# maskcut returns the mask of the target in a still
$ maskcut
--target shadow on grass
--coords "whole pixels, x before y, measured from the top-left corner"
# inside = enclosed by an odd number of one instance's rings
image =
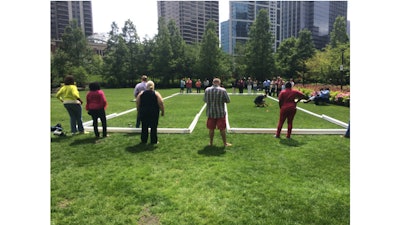
[[[312,104],[318,107],[319,106],[330,106],[330,103],[329,103],[322,102],[317,104],[313,103]]]
[[[99,139],[94,136],[90,137],[89,137],[82,139],[77,139],[75,140],[70,144],[71,146],[78,145],[95,144],[100,140],[101,139]]]
[[[126,135],[124,136],[131,137],[138,136],[140,138],[141,133],[127,133],[123,135]],[[140,140],[139,138],[138,140]]]
[[[222,155],[226,153],[225,148],[226,147],[209,146],[208,145],[203,148],[203,149],[198,151],[198,154],[202,155],[211,156],[218,156]]]
[[[56,143],[61,142],[67,140],[71,138],[70,136],[55,136],[55,135],[51,137],[51,142]]]
[[[152,151],[156,149],[158,146],[154,144],[144,144],[140,143],[133,146],[128,146],[125,150],[131,153],[139,153],[148,151]]]
[[[299,142],[299,141],[292,139],[294,138],[286,139],[288,138],[283,138],[281,139],[280,140],[280,144],[286,145],[290,147],[300,147],[300,146],[304,144]]]

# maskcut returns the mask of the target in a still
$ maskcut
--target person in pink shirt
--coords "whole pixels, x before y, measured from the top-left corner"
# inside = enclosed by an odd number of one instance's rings
[[[192,82],[191,78],[188,78],[186,81],[187,94],[188,93],[192,93],[192,85],[193,87]]]
[[[200,79],[197,79],[196,83],[195,84],[197,91],[197,93],[201,93],[201,89],[202,83]]]
[[[276,138],[280,138],[280,136],[283,124],[287,118],[288,129],[287,130],[286,138],[290,139],[291,136],[293,120],[296,113],[296,103],[302,99],[306,99],[305,95],[299,91],[295,90],[293,90],[290,82],[285,83],[285,89],[281,91],[278,97],[279,101],[280,112],[280,116],[277,129],[275,136]],[[294,100],[297,99],[297,101]]]
[[[98,119],[99,117],[102,124],[102,136],[103,138],[108,136],[107,133],[107,128],[106,115],[105,110],[108,104],[104,93],[100,88],[100,87],[99,83],[95,82],[93,82],[89,84],[89,86],[90,91],[87,93],[86,98],[86,111],[87,109],[89,115],[91,115],[93,121],[93,125],[94,131],[96,137],[99,138],[100,136],[98,129]]]

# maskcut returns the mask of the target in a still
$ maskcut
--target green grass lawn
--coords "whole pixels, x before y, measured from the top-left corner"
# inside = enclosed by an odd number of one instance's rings
[[[350,224],[350,140],[336,135],[292,135],[292,140],[276,139],[270,134],[236,134],[228,133],[227,140],[234,145],[225,149],[217,131],[214,148],[208,146],[208,131],[205,126],[206,120],[205,112],[203,112],[192,134],[159,134],[160,145],[140,145],[140,134],[110,133],[110,137],[104,139],[96,140],[93,133],[83,135],[62,137],[51,135],[51,224],[220,224]],[[233,96],[228,107],[231,127],[264,128],[275,128],[278,121],[278,104],[274,101],[267,99],[269,106],[265,108],[255,108],[253,102],[254,96]],[[187,128],[204,103],[201,95],[178,95],[165,100],[165,117],[160,117],[160,127]],[[106,114],[119,113],[134,108],[133,89],[104,89],[109,105]],[[299,106],[318,114],[325,114],[347,123],[350,116],[349,108],[331,105],[321,106],[299,103]],[[328,122],[298,111],[294,121],[294,128],[341,128]],[[69,132],[69,116],[60,102],[51,96],[51,124],[61,123],[65,129]],[[136,110],[128,114],[108,120],[108,125],[125,127],[136,122]],[[179,89],[159,90],[163,97],[179,92]],[[90,116],[83,111],[83,121],[90,121]],[[81,92],[81,97],[85,96],[87,92]]]

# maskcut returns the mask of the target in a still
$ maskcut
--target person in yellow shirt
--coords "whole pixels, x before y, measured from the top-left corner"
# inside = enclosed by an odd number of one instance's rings
[[[58,98],[63,104],[69,114],[70,118],[70,128],[73,135],[78,133],[83,135],[84,129],[82,119],[82,101],[80,97],[79,92],[75,84],[74,79],[72,75],[67,75],[64,80],[64,86],[62,86],[56,94],[56,98]]]

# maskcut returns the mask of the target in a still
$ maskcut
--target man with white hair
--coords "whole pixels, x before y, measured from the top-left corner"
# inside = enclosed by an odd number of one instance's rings
[[[146,85],[146,90],[139,93],[136,100],[136,103],[142,124],[141,135],[141,143],[147,143],[149,134],[148,130],[150,127],[150,144],[158,144],[157,129],[159,120],[160,110],[161,112],[161,116],[164,116],[164,106],[162,97],[160,93],[154,90],[154,81],[148,81]]]
[[[226,120],[225,103],[229,103],[230,99],[225,88],[220,87],[222,81],[218,78],[214,78],[211,87],[206,88],[204,96],[203,101],[207,103],[207,107],[206,112],[208,118],[207,121],[207,127],[209,130],[209,136],[210,140],[209,145],[211,146],[213,145],[214,131],[217,127],[219,129],[225,147],[226,146],[231,146],[231,144],[226,141]]]

